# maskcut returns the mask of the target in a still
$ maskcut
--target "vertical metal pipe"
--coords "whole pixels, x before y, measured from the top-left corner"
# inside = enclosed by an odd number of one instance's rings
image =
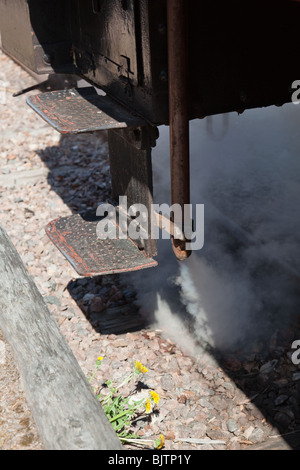
[[[188,0],[167,0],[168,36],[168,69],[169,91],[169,108],[170,142],[171,168],[171,190],[172,204],[180,204],[184,215],[184,204],[190,204],[190,188],[189,139],[189,115],[188,84],[188,50],[187,27],[187,18]],[[181,260],[185,259],[191,254],[185,250],[185,241],[172,239],[173,249],[177,258]]]

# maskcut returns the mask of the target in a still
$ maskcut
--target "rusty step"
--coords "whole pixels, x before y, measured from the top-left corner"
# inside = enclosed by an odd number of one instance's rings
[[[27,104],[35,111],[49,124],[62,134],[74,134],[105,130],[110,129],[117,129],[131,127],[137,127],[145,125],[145,121],[132,113],[108,96],[98,95],[94,87],[86,87],[84,88],[77,88],[48,92],[31,96],[27,98]]]
[[[86,214],[78,214],[58,219],[49,223],[46,228],[46,232],[51,240],[70,263],[79,275],[88,277],[92,276],[113,274],[140,270],[157,266],[157,262],[154,259],[147,257],[144,251],[139,249],[135,243],[129,239],[103,239],[102,235],[109,233],[102,228],[100,230],[98,224],[101,218],[88,213]],[[109,221],[109,230],[114,230],[118,233],[117,228],[113,221]]]

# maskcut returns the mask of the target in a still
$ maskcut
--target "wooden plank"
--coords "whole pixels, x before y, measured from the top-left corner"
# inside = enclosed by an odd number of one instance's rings
[[[66,341],[61,334],[58,326],[49,311],[41,295],[22,262],[15,248],[4,230],[0,225],[0,274],[1,284],[0,307],[0,327],[6,339],[11,346],[15,354],[27,399],[42,439],[46,450],[111,450],[122,449],[120,442],[99,403],[93,394],[89,385]]]

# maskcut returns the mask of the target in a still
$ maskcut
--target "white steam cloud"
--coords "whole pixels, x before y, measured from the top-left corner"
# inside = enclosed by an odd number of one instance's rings
[[[253,344],[258,341],[264,341],[300,311],[300,292],[298,288],[300,276],[300,222],[298,214],[300,202],[300,107],[289,104],[280,108],[274,107],[247,111],[239,116],[233,113],[192,121],[190,126],[191,142],[191,181],[192,203],[205,204],[205,247],[200,251],[194,252],[188,261],[180,263],[174,258],[169,240],[159,240],[159,267],[130,277],[138,293],[138,299],[144,312],[172,338],[191,351],[198,347],[212,347],[222,351]],[[170,203],[169,162],[169,129],[162,126],[157,146],[153,151],[155,203]]]

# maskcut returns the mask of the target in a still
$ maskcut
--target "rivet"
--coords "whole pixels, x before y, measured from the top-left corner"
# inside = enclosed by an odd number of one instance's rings
[[[50,54],[46,53],[43,56],[43,60],[45,64],[50,65],[51,65],[51,62],[52,58]]]

